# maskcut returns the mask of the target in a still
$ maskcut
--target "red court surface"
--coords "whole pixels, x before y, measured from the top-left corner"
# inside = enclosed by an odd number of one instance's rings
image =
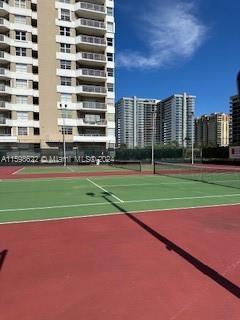
[[[130,170],[118,170],[110,172],[106,171],[106,172],[102,171],[90,172],[67,172],[60,173],[62,172],[50,173],[34,173],[18,174],[19,171],[25,167],[11,167],[3,166],[5,167],[0,167],[0,179],[7,180],[14,180],[33,179],[37,179],[64,178],[70,178],[98,176],[117,176],[140,175],[145,175],[152,174],[152,172],[150,171],[139,172]]]
[[[74,320],[78,319],[91,320],[157,320],[240,320],[240,247],[240,205],[239,206],[221,207],[142,213],[132,215],[127,214],[47,222],[18,224],[0,225],[0,252],[7,250],[0,269],[0,300],[1,320],[14,320],[19,319],[30,320]]]

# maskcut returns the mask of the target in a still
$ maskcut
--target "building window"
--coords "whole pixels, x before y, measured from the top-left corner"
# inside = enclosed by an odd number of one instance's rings
[[[16,72],[20,72],[27,73],[27,65],[25,64],[16,64]]]
[[[16,15],[15,18],[15,23],[22,24],[27,24],[27,20],[26,16],[24,16]]]
[[[21,136],[27,136],[28,134],[28,128],[26,127],[18,127],[18,135]]]
[[[15,35],[15,39],[17,40],[26,41],[26,31],[16,31]]]
[[[72,116],[72,111],[68,110],[61,110],[61,118],[70,119],[72,119],[73,115]]]
[[[69,127],[66,126],[62,127],[62,134],[68,135],[72,135],[73,131],[72,127]]]
[[[28,102],[28,97],[26,96],[16,96],[16,103],[19,104],[27,104]]]
[[[71,86],[71,77],[61,77],[61,85],[66,86]]]
[[[16,56],[27,56],[27,49],[26,48],[16,47]]]
[[[107,22],[107,31],[110,32],[114,32],[114,26],[112,22]]]
[[[60,98],[60,99],[63,104],[66,103],[72,102],[72,95],[70,94],[65,93],[61,93]]]
[[[23,79],[19,80],[21,79],[16,79],[16,88],[20,88],[25,89],[27,88],[27,80],[21,80]]]
[[[114,90],[114,85],[112,83],[108,83],[107,86],[108,92],[113,92]]]
[[[38,128],[34,128],[34,135],[40,135],[40,129]]]
[[[70,36],[71,34],[70,33],[70,29],[71,28],[67,27],[60,26],[60,35],[63,36]]]
[[[113,16],[113,8],[109,7],[107,7],[107,15],[112,16]]]
[[[70,70],[71,68],[71,61],[65,60],[61,60],[60,63],[60,68],[62,69],[66,69]]]
[[[107,68],[107,73],[109,77],[113,77],[114,75],[114,69],[110,68]]]
[[[26,8],[26,0],[15,0],[15,7],[22,8]]]
[[[70,10],[66,9],[61,9],[61,20],[66,21],[70,21]]]
[[[107,45],[109,46],[113,46],[113,38],[107,38]]]
[[[28,112],[17,112],[17,120],[28,120]]]
[[[107,53],[107,61],[113,62],[111,61],[113,61],[113,54],[111,53]]]
[[[70,53],[71,51],[71,45],[69,44],[60,43],[60,52],[65,53]]]

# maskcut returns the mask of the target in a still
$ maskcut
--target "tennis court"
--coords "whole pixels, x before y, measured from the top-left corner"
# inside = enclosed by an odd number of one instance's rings
[[[16,174],[16,180],[0,180],[0,264],[1,298],[0,303],[2,319],[45,319],[159,319],[176,320],[225,319],[238,320],[240,312],[239,302],[240,294],[240,254],[238,244],[240,240],[240,187],[238,170],[198,168],[187,166],[155,163],[155,175],[129,171],[129,175],[122,175],[98,176],[78,177],[23,179],[20,172]]]

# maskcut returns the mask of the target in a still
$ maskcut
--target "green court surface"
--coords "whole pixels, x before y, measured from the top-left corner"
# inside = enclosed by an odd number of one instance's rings
[[[0,223],[7,222],[50,219],[79,216],[85,216],[114,213],[136,211],[140,211],[207,206],[226,204],[234,204],[240,202],[240,189],[194,181],[181,179],[174,177],[151,175],[144,176],[136,175],[137,176],[100,177],[81,179],[15,180],[9,181],[5,180],[0,182],[0,192],[1,196],[0,207]]]

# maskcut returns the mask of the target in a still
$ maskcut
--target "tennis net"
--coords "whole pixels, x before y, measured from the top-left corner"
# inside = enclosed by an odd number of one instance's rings
[[[212,165],[214,166],[195,165],[178,163],[154,162],[154,173],[159,175],[168,176],[181,179],[197,181],[212,184],[224,186],[234,188],[240,189],[240,168]]]
[[[110,164],[110,166],[126,170],[138,171],[141,172],[141,162],[139,161],[123,161],[115,160],[117,161],[112,161]]]

